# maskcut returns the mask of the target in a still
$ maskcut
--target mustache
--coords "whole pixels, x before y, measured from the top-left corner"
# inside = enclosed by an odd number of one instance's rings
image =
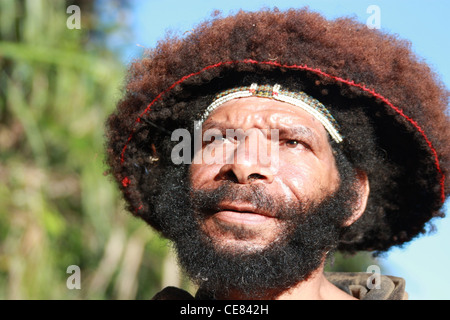
[[[306,202],[287,200],[279,196],[272,196],[267,190],[266,186],[262,184],[240,185],[227,181],[215,189],[196,190],[191,189],[191,199],[194,210],[204,217],[215,213],[220,210],[220,204],[224,202],[247,204],[256,208],[260,211],[270,212],[270,216],[283,220],[291,219],[294,216],[298,216],[299,212],[305,212]]]

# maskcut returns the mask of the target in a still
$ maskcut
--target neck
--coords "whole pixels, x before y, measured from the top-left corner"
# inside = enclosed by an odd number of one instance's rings
[[[292,287],[282,292],[278,292],[268,291],[264,296],[263,300],[354,300],[355,298],[341,290],[327,280],[323,272],[323,263],[320,268],[313,272],[307,280],[301,281]],[[222,300],[248,300],[252,298],[244,296],[238,292],[231,292],[230,295],[218,297]]]

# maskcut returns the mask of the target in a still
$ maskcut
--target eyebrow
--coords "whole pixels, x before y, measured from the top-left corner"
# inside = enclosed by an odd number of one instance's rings
[[[227,129],[231,129],[228,125],[228,127],[223,123],[215,121],[208,121],[202,124],[202,131],[206,131],[212,129],[218,129],[224,132]]]
[[[297,126],[287,127],[280,127],[274,128],[279,130],[279,134],[281,138],[282,135],[288,136],[297,137],[304,137],[308,139],[311,143],[316,144],[320,141],[319,138],[315,132],[311,129],[305,126],[301,125],[295,125]]]
[[[309,139],[312,143],[317,144],[320,140],[316,133],[311,129],[303,125],[297,125],[289,127],[287,126],[269,128],[279,130],[279,136],[281,136],[304,137]],[[203,124],[203,131],[211,129],[217,129],[224,133],[228,129],[239,129],[232,126],[226,123],[214,121],[208,121]]]

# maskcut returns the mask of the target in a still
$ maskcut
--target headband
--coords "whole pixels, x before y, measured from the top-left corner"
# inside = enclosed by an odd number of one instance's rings
[[[334,118],[322,103],[303,92],[293,92],[285,90],[281,90],[281,86],[276,83],[273,87],[269,85],[264,85],[258,86],[255,82],[250,86],[240,87],[227,90],[217,95],[211,104],[206,109],[197,123],[197,128],[203,123],[214,110],[224,103],[234,99],[254,96],[259,97],[272,99],[288,103],[295,106],[299,107],[313,116],[322,124],[334,140],[338,143],[342,142],[343,139],[339,132],[339,126]]]

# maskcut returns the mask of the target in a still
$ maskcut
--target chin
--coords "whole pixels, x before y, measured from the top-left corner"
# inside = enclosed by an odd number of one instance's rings
[[[252,253],[259,252],[263,251],[269,247],[271,243],[266,243],[259,241],[252,240],[230,239],[214,239],[213,237],[213,242],[217,251],[225,253],[247,253],[245,252]]]
[[[227,226],[227,228],[218,230],[217,228],[207,231],[204,230],[205,234],[214,246],[216,251],[224,253],[252,253],[261,252],[279,242],[281,238],[281,236],[277,234],[272,234],[275,232],[269,232],[266,230],[261,230],[249,228],[245,228],[241,226]]]

